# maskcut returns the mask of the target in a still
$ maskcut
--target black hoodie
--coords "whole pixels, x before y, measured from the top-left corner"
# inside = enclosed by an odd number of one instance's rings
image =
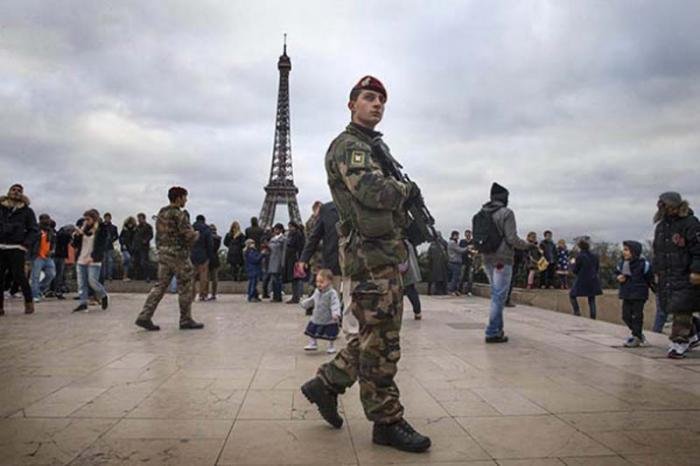
[[[616,270],[617,275],[624,275],[626,279],[625,282],[620,284],[619,293],[619,298],[626,300],[641,300],[646,301],[649,296],[649,290],[653,285],[653,271],[650,262],[645,259],[642,255],[642,244],[636,241],[624,241],[623,245],[629,249],[632,255],[629,261],[629,271],[624,265],[626,261],[621,261]]]

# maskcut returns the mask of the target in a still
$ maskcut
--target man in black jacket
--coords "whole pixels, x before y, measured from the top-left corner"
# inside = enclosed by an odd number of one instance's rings
[[[554,279],[556,272],[556,260],[557,256],[556,245],[552,239],[553,233],[548,230],[544,232],[544,239],[541,241],[540,246],[548,263],[548,267],[543,273],[543,278],[541,284],[541,288],[552,288],[554,285]]]
[[[334,202],[328,202],[320,206],[319,217],[314,226],[313,230],[309,233],[299,261],[306,265],[321,245],[322,249],[322,264],[321,268],[326,268],[331,270],[335,276],[340,277],[341,273],[339,264],[338,253],[338,237],[336,226],[339,220],[339,216],[336,208]]]
[[[7,196],[0,196],[0,315],[4,315],[4,282],[8,269],[14,281],[19,284],[23,293],[25,305],[25,313],[30,314],[34,312],[34,308],[31,289],[25,273],[25,259],[28,249],[39,239],[39,229],[34,212],[29,206],[31,201],[24,194],[22,185],[16,183],[10,187]]]
[[[654,254],[653,265],[658,281],[657,288],[660,306],[673,316],[673,323],[670,338],[671,342],[667,357],[675,359],[684,358],[688,350],[700,344],[700,340],[693,326],[693,312],[700,309],[700,222],[687,203],[678,192],[667,192],[661,194],[657,203],[658,210],[654,218],[656,224],[653,248]]]
[[[258,219],[255,217],[251,217],[251,226],[245,229],[245,235],[246,239],[253,239],[255,242],[256,249],[260,250],[261,242],[263,238],[265,231],[259,225]]]
[[[114,265],[114,257],[115,253],[114,248],[114,243],[119,237],[117,226],[112,223],[112,217],[111,213],[104,213],[103,220],[102,228],[106,229],[107,236],[107,240],[105,253],[102,265],[102,269],[101,273],[103,281],[106,280],[110,281],[113,279]]]
[[[145,280],[149,283],[151,275],[149,259],[150,243],[154,235],[152,226],[148,224],[144,213],[139,213],[137,216],[138,223],[134,233],[133,242],[133,258],[135,269],[135,278],[139,280]]]

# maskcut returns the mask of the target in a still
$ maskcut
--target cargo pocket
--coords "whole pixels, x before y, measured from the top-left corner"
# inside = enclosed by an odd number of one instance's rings
[[[362,325],[377,325],[394,318],[396,311],[389,289],[389,279],[377,279],[375,280],[367,280],[358,282],[352,292],[352,311],[355,316]]]

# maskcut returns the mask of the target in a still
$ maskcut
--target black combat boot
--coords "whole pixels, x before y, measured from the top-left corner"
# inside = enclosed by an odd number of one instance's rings
[[[391,446],[399,450],[417,453],[424,452],[430,448],[431,442],[429,438],[416,432],[408,422],[403,419],[399,421],[391,424],[381,424],[375,423],[373,427],[373,432],[372,439],[373,443],[386,446]]]
[[[200,329],[204,328],[204,324],[202,323],[197,322],[191,319],[190,320],[183,322],[180,323],[179,328],[182,330],[196,329]]]
[[[135,322],[136,325],[143,328],[148,331],[159,331],[160,327],[156,325],[149,319],[137,319]]]
[[[316,377],[302,385],[301,390],[304,395],[312,404],[316,404],[321,416],[330,424],[337,429],[341,428],[343,424],[343,420],[338,413],[337,399],[337,395],[329,390],[325,385],[320,378]]]

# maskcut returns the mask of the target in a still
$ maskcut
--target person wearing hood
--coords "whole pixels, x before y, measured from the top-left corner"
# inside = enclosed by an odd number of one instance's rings
[[[624,342],[624,347],[638,347],[647,342],[643,333],[643,312],[644,306],[649,296],[649,288],[654,289],[652,265],[642,255],[642,244],[636,241],[623,241],[622,259],[616,269],[616,277],[619,284],[619,297],[622,301],[622,318],[630,330],[632,335]]]
[[[490,201],[482,206],[482,211],[489,215],[493,224],[500,234],[500,241],[494,251],[482,251],[484,268],[489,279],[491,295],[491,300],[489,322],[486,328],[485,335],[485,343],[506,343],[508,339],[504,332],[503,311],[510,287],[512,276],[515,250],[527,250],[536,246],[529,243],[518,236],[515,215],[513,211],[508,207],[509,191],[500,184],[493,182],[490,193]],[[473,228],[476,237],[477,228]]]
[[[40,235],[38,239],[32,246],[29,251],[29,259],[32,263],[31,280],[32,295],[35,302],[39,302],[48,290],[56,274],[56,268],[53,260],[56,244],[56,234],[52,224],[52,220],[48,214],[44,213],[39,216]],[[42,280],[41,277],[41,272],[45,273]]]
[[[4,315],[4,281],[9,272],[13,280],[20,285],[24,298],[26,315],[34,312],[34,306],[32,292],[25,273],[25,259],[27,252],[39,238],[39,229],[34,211],[29,207],[30,201],[28,197],[24,195],[24,190],[21,184],[14,184],[9,189],[7,195],[0,198],[0,315]]]
[[[689,350],[698,345],[700,341],[693,325],[693,312],[700,309],[700,222],[681,195],[676,192],[667,192],[660,195],[654,220],[656,224],[653,246],[653,265],[657,278],[659,303],[662,309],[673,315],[673,323],[670,337],[671,343],[667,354],[669,358],[678,359],[684,357]]]

